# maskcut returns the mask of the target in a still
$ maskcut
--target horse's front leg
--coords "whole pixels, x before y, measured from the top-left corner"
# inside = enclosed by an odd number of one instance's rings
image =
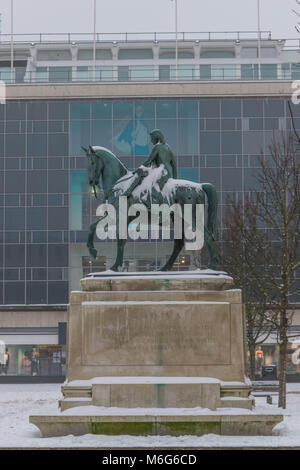
[[[96,231],[97,225],[103,218],[103,216],[96,221],[90,225],[89,230],[87,243],[87,247],[91,256],[95,259],[96,259],[97,255],[97,251],[94,247],[94,236]]]
[[[123,263],[124,250],[125,244],[127,240],[125,239],[119,239],[118,237],[117,244],[117,256],[114,265],[109,269],[117,272],[122,265]]]

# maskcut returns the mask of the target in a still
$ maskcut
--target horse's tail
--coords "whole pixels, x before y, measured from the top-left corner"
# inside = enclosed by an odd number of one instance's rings
[[[216,240],[216,220],[217,216],[218,202],[217,193],[215,188],[212,184],[208,183],[204,183],[201,185],[204,192],[206,193],[208,201],[208,217],[207,228],[210,233],[213,240]]]

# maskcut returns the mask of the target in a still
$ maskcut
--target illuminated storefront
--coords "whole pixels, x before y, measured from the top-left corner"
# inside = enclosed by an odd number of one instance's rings
[[[255,374],[258,379],[262,377],[262,366],[279,365],[279,345],[272,334],[265,343],[257,347],[255,353]],[[300,381],[300,336],[293,335],[288,344],[287,357],[287,368],[286,366],[287,380],[290,381]]]
[[[66,322],[59,322],[56,326],[6,327],[0,327],[0,382],[18,381],[29,382],[44,382],[48,381],[63,382],[66,372]],[[32,324],[42,323],[46,321],[55,324],[58,314],[65,317],[65,312],[55,312],[55,318],[52,311],[27,311],[25,317],[30,317]],[[18,316],[19,321],[24,312],[14,312],[0,312],[5,323],[5,317],[11,317],[12,324]]]
[[[6,345],[6,351],[3,364],[1,364],[1,375],[12,376],[65,376],[65,347],[58,345]]]

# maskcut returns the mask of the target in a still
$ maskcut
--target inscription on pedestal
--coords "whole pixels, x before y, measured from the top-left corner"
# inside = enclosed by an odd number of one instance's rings
[[[86,302],[83,307],[82,327],[83,331],[82,358],[82,365],[99,365],[103,366],[126,365],[151,365],[155,366],[166,365],[225,365],[231,363],[230,328],[230,307],[229,303],[206,302],[202,303],[173,303],[143,302],[114,304]]]

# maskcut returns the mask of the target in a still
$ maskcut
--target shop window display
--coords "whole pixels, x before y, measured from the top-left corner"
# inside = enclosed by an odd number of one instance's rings
[[[65,376],[65,347],[58,345],[9,345],[5,347],[4,361],[2,357],[0,368],[0,374],[8,376]]]
[[[8,350],[8,348],[3,348],[3,353],[1,354],[0,367],[0,375],[7,375],[7,373],[9,366],[9,360],[10,356]]]
[[[257,378],[261,378],[262,374],[262,366],[279,365],[279,346],[275,344],[262,345],[256,348],[255,357],[255,371]],[[287,359],[287,376],[291,378],[296,377],[300,377],[300,341],[296,341],[288,344]]]

